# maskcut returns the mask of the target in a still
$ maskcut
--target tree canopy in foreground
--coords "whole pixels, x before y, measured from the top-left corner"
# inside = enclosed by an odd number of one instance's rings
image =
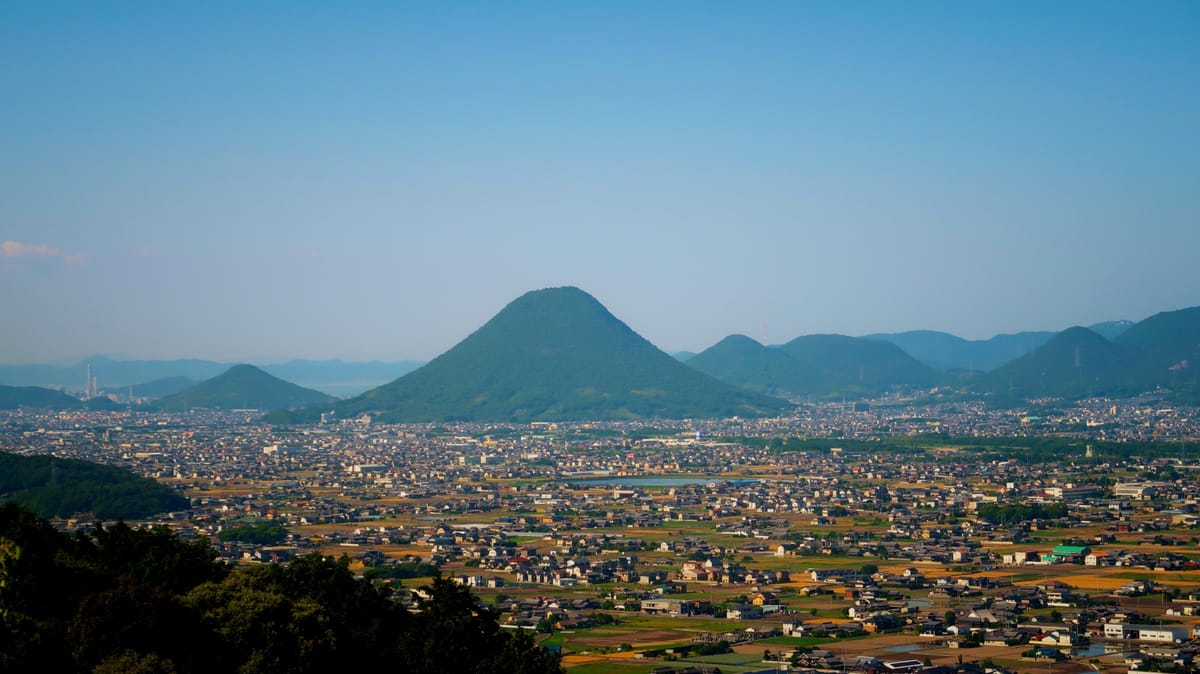
[[[183,541],[165,527],[138,531],[121,522],[68,536],[25,508],[11,503],[0,506],[0,671],[35,671],[162,674],[198,672],[321,672],[369,667],[411,672],[509,672],[527,674],[561,671],[558,656],[536,645],[528,632],[501,630],[495,612],[479,603],[468,589],[440,576],[420,591],[413,611],[401,601],[411,595],[382,582],[354,578],[346,562],[311,554],[287,564],[232,568],[218,560],[207,540]]]

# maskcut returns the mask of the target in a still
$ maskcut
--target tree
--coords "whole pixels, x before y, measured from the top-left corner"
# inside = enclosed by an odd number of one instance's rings
[[[418,595],[419,613],[414,617],[412,629],[408,630],[404,647],[406,658],[405,664],[410,671],[427,672],[514,672],[520,674],[536,674],[561,671],[558,656],[536,645],[531,635],[521,630],[501,634],[495,611],[480,604],[468,588],[438,575],[431,585],[423,587]]]
[[[947,610],[944,615],[944,624],[947,626],[952,626],[956,623],[957,617],[955,611],[951,610]]]
[[[538,646],[530,633],[501,631],[494,610],[482,606],[470,590],[437,575],[432,585],[422,588],[416,615],[391,598],[391,588],[378,581],[354,578],[346,557],[337,560],[315,554],[298,557],[287,565],[264,565],[231,570],[219,561],[206,541],[184,542],[165,529],[135,530],[121,523],[68,537],[25,509],[6,504],[0,509],[0,671],[35,671],[158,674],[199,674],[203,672],[318,672],[343,670],[541,674],[561,671],[558,655]]]

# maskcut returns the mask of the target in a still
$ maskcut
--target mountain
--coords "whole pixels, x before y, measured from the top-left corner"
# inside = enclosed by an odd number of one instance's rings
[[[857,395],[882,393],[895,388],[924,388],[938,385],[944,379],[941,374],[907,354],[895,344],[879,341],[833,334],[800,336],[778,348],[803,366],[817,372],[817,378],[795,393],[802,394],[831,395],[836,394]]]
[[[109,410],[119,408],[117,404],[104,397],[99,397],[84,401],[58,391],[41,387],[27,386],[19,387],[0,385],[0,409],[17,409],[21,407],[54,410]]]
[[[695,352],[687,351],[681,351],[670,354],[670,355],[678,360],[682,362],[687,362],[697,354]]]
[[[70,365],[0,365],[0,382],[12,385],[54,386],[82,390],[90,365],[92,374],[96,377],[99,388],[120,391],[131,385],[174,376],[184,376],[198,381],[212,377],[227,369],[228,365],[205,360],[187,359],[158,361],[148,360],[122,361],[100,356],[94,356]]]
[[[232,364],[198,359],[154,360],[119,360],[97,355],[70,365],[0,365],[0,383],[16,386],[62,387],[71,390],[82,390],[89,368],[101,389],[125,394],[130,386],[160,380],[184,377],[196,382],[211,378],[229,369]],[[293,360],[263,367],[264,371],[282,379],[299,383],[307,387],[347,395],[354,395],[394,379],[421,366],[417,361],[394,361],[347,362],[340,360]]]
[[[961,370],[973,372],[988,372],[1030,353],[1046,343],[1058,333],[1051,331],[1027,331],[1010,334],[999,334],[985,340],[967,340],[949,333],[927,330],[917,330],[898,333],[878,333],[864,336],[866,338],[894,343],[907,353],[928,366],[944,371]],[[1120,320],[1098,323],[1087,327],[1111,341],[1134,324],[1131,321]]]
[[[130,390],[134,397],[143,398],[161,398],[184,390],[197,384],[197,381],[187,377],[178,376],[162,378],[132,386]]]
[[[337,399],[323,393],[295,385],[273,376],[254,366],[242,364],[234,366],[221,374],[177,393],[162,398],[153,407],[168,411],[177,411],[195,408],[218,409],[288,409],[332,403]]]
[[[15,409],[23,407],[61,410],[78,409],[82,408],[82,401],[55,390],[38,387],[27,386],[17,387],[0,385],[0,409]]]
[[[790,356],[781,349],[765,346],[753,339],[740,334],[729,336],[687,361],[689,366],[727,383],[765,392],[787,394],[808,390],[822,376],[813,368],[805,365]]]
[[[655,347],[615,317],[594,298],[578,288],[566,287],[531,291],[513,301],[479,329],[428,364],[392,382],[332,407],[340,417],[369,413],[386,422],[466,421],[598,420],[661,417],[673,418],[775,415],[789,408],[786,402],[727,385],[686,366]],[[316,409],[302,415],[270,415],[270,419],[282,421],[314,417]]]
[[[1131,321],[1127,320],[1118,320],[1098,323],[1088,326],[1089,329],[1111,341],[1114,340],[1135,324]]]
[[[1087,328],[1073,327],[1059,333],[1033,352],[1013,361],[982,377],[972,384],[971,389],[1007,397],[1030,397],[1053,396],[1076,397],[1120,392],[1129,388],[1130,352]]]
[[[1074,327],[1060,333],[1033,352],[979,378],[970,385],[969,389],[1007,398],[1021,398],[1045,396],[1076,398],[1097,395],[1125,395],[1162,387],[1171,391],[1175,399],[1188,401],[1200,399],[1200,386],[1197,381],[1200,368],[1200,306],[1180,310],[1163,312],[1125,328],[1120,321],[1098,325],[1109,331],[1119,331],[1115,339],[1110,340],[1088,328]]]
[[[1023,332],[1012,334],[1000,334],[986,340],[967,340],[949,333],[924,330],[896,333],[885,333],[868,335],[863,338],[891,342],[922,363],[939,370],[966,370],[976,372],[989,371],[1033,351],[1054,336],[1054,332]]]
[[[0,503],[9,500],[23,505],[44,517],[68,517],[78,513],[89,512],[101,518],[141,518],[163,512],[189,509],[190,501],[167,486],[120,468],[74,459],[65,459],[46,456],[22,456],[0,450]]]
[[[1116,338],[1115,343],[1132,352],[1134,375],[1136,382],[1143,386],[1160,385],[1172,388],[1188,388],[1195,391],[1197,387],[1197,374],[1200,369],[1200,306],[1158,313],[1130,327]]]

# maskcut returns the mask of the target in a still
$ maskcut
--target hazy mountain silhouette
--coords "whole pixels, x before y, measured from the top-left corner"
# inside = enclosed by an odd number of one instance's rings
[[[15,409],[23,407],[53,410],[109,410],[119,407],[116,403],[105,397],[98,397],[85,401],[76,398],[56,390],[32,386],[8,386],[0,385],[0,409]]]
[[[153,406],[161,410],[176,411],[194,408],[217,409],[289,409],[331,403],[337,399],[324,393],[304,388],[278,378],[254,366],[242,364],[231,368],[219,375],[157,401]]]

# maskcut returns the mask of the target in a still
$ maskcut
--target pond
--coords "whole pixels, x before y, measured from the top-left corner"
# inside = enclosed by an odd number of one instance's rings
[[[911,644],[905,644],[896,646],[888,647],[881,649],[884,651],[898,653],[912,652],[913,651],[921,650],[924,646],[923,644],[915,643]]]
[[[1115,644],[1107,644],[1103,642],[1097,642],[1091,644],[1085,648],[1074,649],[1070,652],[1073,658],[1097,657],[1108,654],[1108,655],[1132,652],[1127,649]]]

